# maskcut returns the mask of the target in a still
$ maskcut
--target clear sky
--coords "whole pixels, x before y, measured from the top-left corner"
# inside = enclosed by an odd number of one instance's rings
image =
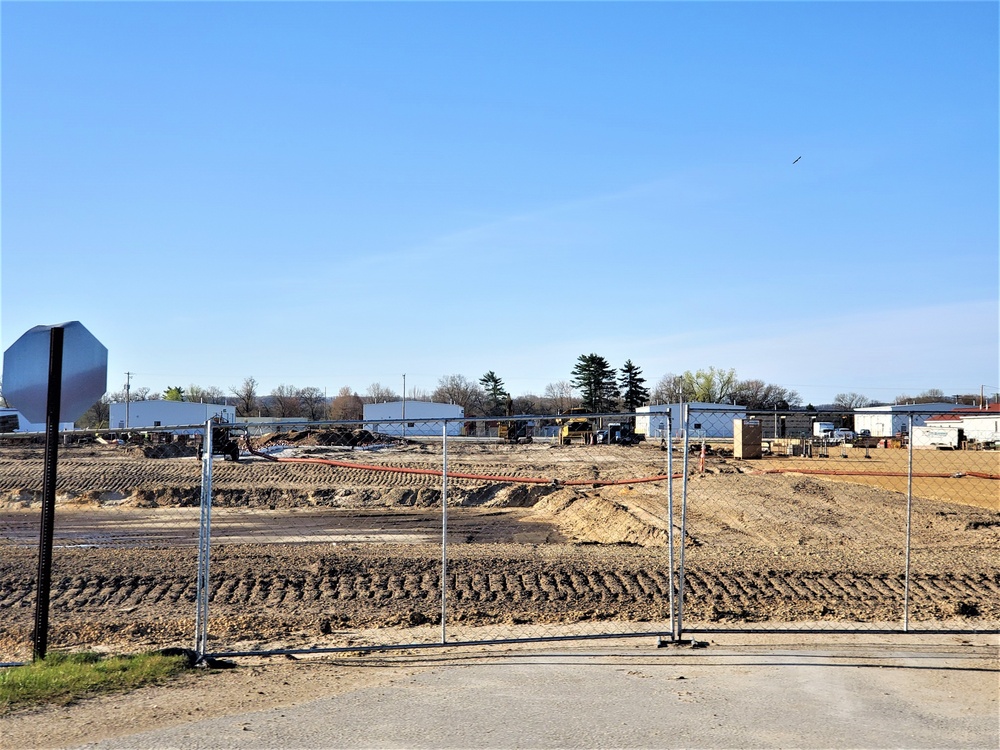
[[[716,365],[797,390],[806,402],[825,403],[847,390],[884,400],[934,387],[952,393],[1000,390],[998,227],[998,3],[787,3],[4,3],[0,7],[2,37],[0,341],[4,350],[31,326],[78,319],[109,348],[109,390],[120,389],[129,370],[135,387],[234,386],[253,375],[264,394],[279,384],[363,391],[372,383],[433,391],[442,375],[498,373],[513,394],[542,393],[547,383],[569,379],[577,356],[594,352],[618,367],[631,358],[652,386],[662,375]]]

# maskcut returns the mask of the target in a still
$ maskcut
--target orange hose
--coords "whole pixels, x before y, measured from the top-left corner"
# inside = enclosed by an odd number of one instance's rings
[[[450,478],[500,482],[534,484],[556,484],[566,486],[608,486],[658,482],[670,479],[670,475],[659,475],[621,480],[562,480],[532,477],[515,477],[459,473],[448,472]],[[247,448],[251,454],[276,462],[321,464],[351,469],[434,476],[442,476],[443,470],[371,465],[317,458],[278,458]],[[887,472],[784,468],[774,468],[747,472],[754,475],[794,473],[812,475],[889,477],[908,477],[907,472]],[[1000,479],[1000,475],[981,472],[966,472],[957,474],[914,472],[912,476],[920,478],[960,478],[964,476],[996,480]],[[673,475],[674,480],[683,477],[682,473]]]

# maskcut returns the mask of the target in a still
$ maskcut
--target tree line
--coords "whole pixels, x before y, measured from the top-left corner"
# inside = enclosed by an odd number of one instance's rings
[[[415,388],[407,391],[406,400],[450,403],[462,406],[467,416],[500,416],[517,414],[556,415],[577,407],[592,413],[631,413],[643,405],[689,402],[738,404],[752,410],[782,410],[802,408],[802,400],[796,391],[758,379],[739,379],[735,370],[713,367],[663,375],[651,389],[640,367],[628,359],[617,369],[596,352],[578,356],[569,379],[547,384],[541,394],[512,395],[500,375],[491,369],[476,380],[460,374],[442,376],[433,392]],[[299,418],[310,421],[333,420],[362,420],[364,404],[402,400],[398,391],[374,381],[362,394],[345,385],[332,398],[316,386],[300,387],[282,384],[263,394],[255,377],[247,377],[227,391],[215,386],[171,386],[160,393],[141,386],[109,392],[76,422],[79,428],[107,428],[112,403],[158,399],[182,401],[232,404],[240,417]],[[946,397],[940,389],[929,389],[915,396],[900,394],[893,403],[926,403],[937,402],[978,403],[978,394]],[[846,410],[883,403],[854,392],[838,393],[830,406]],[[5,403],[0,390],[0,406]],[[805,409],[816,409],[811,403]]]

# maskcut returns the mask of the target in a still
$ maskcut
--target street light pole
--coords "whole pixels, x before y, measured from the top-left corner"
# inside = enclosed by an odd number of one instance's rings
[[[404,372],[402,376],[403,380],[402,407],[401,405],[401,434],[403,439],[405,440],[406,423],[405,417],[406,395],[406,375]]]
[[[127,430],[129,427],[130,401],[130,381],[131,373],[126,371],[127,380],[125,386],[125,402],[126,406],[125,421],[125,429]]]

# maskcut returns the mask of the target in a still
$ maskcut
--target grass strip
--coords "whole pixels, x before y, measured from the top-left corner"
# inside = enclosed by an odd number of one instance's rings
[[[26,665],[0,670],[0,713],[25,706],[45,704],[66,705],[78,699],[102,693],[127,691],[142,686],[162,683],[185,670],[190,665],[186,657],[151,653],[123,656],[111,656],[88,652],[73,653],[51,652],[45,659]]]

